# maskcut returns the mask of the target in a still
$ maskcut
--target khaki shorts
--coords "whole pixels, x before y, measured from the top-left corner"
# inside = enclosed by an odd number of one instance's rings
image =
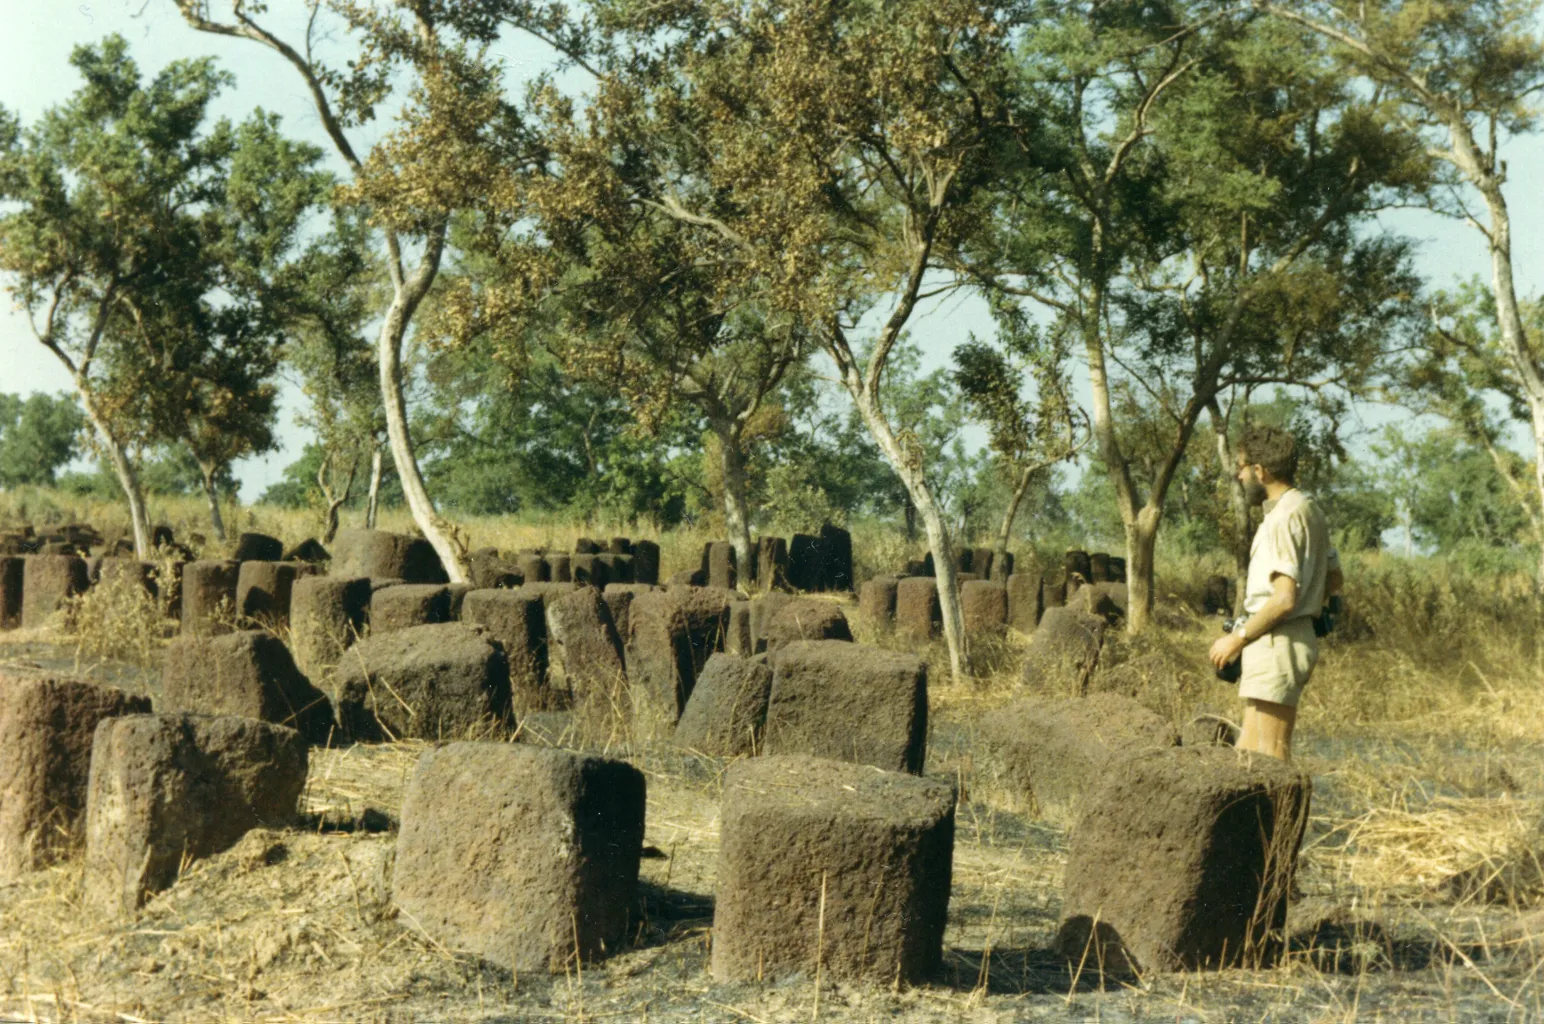
[[[1299,702],[1317,661],[1318,644],[1310,618],[1300,617],[1280,624],[1268,634],[1245,646],[1243,650],[1239,691],[1240,697],[1295,707]]]

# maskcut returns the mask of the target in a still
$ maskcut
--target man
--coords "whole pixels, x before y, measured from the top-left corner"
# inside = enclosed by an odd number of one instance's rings
[[[1267,426],[1248,429],[1238,447],[1238,476],[1250,505],[1265,505],[1265,516],[1253,539],[1245,589],[1244,616],[1234,630],[1211,645],[1210,660],[1219,669],[1242,656],[1239,691],[1246,704],[1242,728],[1236,746],[1288,761],[1299,701],[1318,658],[1318,644],[1312,621],[1321,611],[1327,596],[1339,590],[1339,567],[1330,543],[1326,520],[1317,505],[1294,485],[1298,457],[1293,437],[1283,430]]]

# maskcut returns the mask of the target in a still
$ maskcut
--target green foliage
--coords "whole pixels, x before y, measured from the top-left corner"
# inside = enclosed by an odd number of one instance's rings
[[[85,427],[85,419],[76,402],[67,394],[52,396],[39,392],[24,398],[18,395],[0,393],[0,488],[8,489],[27,484],[53,485],[57,472],[79,453],[79,436]]]

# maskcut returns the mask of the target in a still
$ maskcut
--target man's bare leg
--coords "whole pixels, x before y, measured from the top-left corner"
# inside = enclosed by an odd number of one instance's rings
[[[1247,698],[1242,725],[1236,748],[1256,752],[1289,762],[1291,758],[1291,743],[1297,711],[1296,707]]]

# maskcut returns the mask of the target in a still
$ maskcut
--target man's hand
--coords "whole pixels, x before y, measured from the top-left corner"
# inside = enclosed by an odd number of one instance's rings
[[[1245,645],[1243,637],[1231,632],[1219,638],[1212,645],[1209,652],[1209,658],[1216,669],[1220,670],[1240,655]]]

